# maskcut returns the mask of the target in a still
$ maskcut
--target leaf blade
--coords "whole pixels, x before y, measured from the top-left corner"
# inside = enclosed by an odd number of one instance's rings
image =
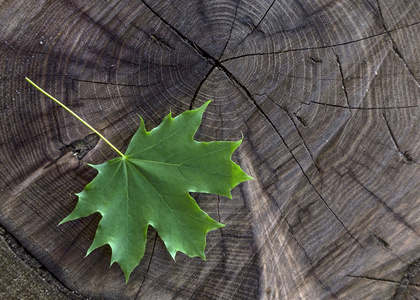
[[[238,148],[242,141],[231,142],[225,141],[199,142],[194,140],[194,136],[202,120],[203,114],[210,101],[199,108],[185,112],[174,118],[169,114],[165,117],[160,125],[150,131],[146,130],[143,119],[123,156],[93,167],[98,170],[98,175],[78,194],[79,200],[74,210],[60,224],[98,212],[102,217],[92,244],[88,250],[87,255],[99,247],[108,244],[112,250],[111,264],[117,262],[123,271],[127,282],[132,271],[139,263],[145,252],[148,225],[154,227],[171,255],[175,260],[176,253],[180,251],[191,257],[198,256],[205,260],[206,235],[209,231],[225,226],[214,220],[200,208],[189,193],[193,192],[217,194],[231,198],[231,189],[243,181],[252,179],[231,158],[234,151]]]

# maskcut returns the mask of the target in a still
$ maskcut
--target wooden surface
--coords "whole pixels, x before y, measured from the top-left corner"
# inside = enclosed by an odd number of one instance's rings
[[[420,110],[420,5],[417,0],[279,1],[145,1],[2,1],[0,5],[0,223],[57,278],[71,290],[85,296],[114,299],[413,299],[420,298]],[[25,82],[26,75],[73,109],[124,151],[139,124],[139,113],[151,129],[171,110],[175,115],[212,99],[196,139],[202,140],[237,140],[243,135],[243,144],[234,155],[235,159],[256,180],[242,184],[233,190],[233,200],[211,195],[195,195],[200,207],[227,226],[208,234],[207,261],[179,254],[174,262],[153,230],[149,231],[145,255],[126,286],[122,272],[116,264],[109,268],[110,247],[103,247],[83,258],[94,236],[99,215],[56,226],[75,207],[78,193],[96,174],[86,163],[101,163],[116,155],[102,140],[80,160],[72,154],[73,146],[90,134],[89,130]]]

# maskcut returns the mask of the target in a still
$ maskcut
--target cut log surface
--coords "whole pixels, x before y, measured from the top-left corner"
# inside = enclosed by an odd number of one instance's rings
[[[87,297],[109,299],[420,299],[420,3],[416,0],[344,0],[192,1],[170,0],[161,1],[1,0],[0,8],[0,224],[55,277],[71,290]],[[207,235],[206,261],[179,253],[174,261],[153,229],[149,229],[145,255],[126,286],[123,273],[116,263],[109,268],[111,251],[106,245],[85,257],[100,219],[99,214],[57,226],[60,221],[73,210],[77,202],[77,195],[97,174],[86,163],[98,164],[115,157],[113,150],[104,142],[89,139],[90,130],[23,80],[25,75],[62,101],[124,151],[143,117],[148,129],[155,127],[171,109],[174,116],[211,100],[196,139],[203,141],[244,139],[233,158],[256,180],[245,182],[232,190],[233,199],[201,194],[194,195],[201,208],[226,226]]]

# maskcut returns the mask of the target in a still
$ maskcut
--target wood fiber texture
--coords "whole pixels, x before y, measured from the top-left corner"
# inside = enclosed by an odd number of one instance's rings
[[[0,0],[0,223],[57,278],[71,290],[87,297],[117,299],[401,299],[420,298],[420,110],[420,4],[413,0],[352,0],[186,1],[176,0],[156,1]],[[256,180],[244,183],[233,190],[233,200],[212,195],[194,195],[200,207],[227,226],[207,234],[207,261],[178,254],[175,263],[154,231],[150,229],[144,258],[125,286],[124,275],[117,265],[109,267],[111,248],[103,247],[83,258],[94,237],[99,215],[56,226],[76,205],[76,195],[97,174],[86,163],[99,164],[116,156],[105,142],[89,139],[89,129],[25,82],[25,75],[77,112],[124,152],[143,116],[148,130],[158,125],[170,109],[176,115],[211,99],[196,140],[244,140],[233,159]]]

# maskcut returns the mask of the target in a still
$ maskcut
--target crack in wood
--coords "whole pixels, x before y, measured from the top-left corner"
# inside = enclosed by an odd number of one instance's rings
[[[398,45],[393,37],[391,33],[395,31],[391,30],[388,30],[385,20],[383,16],[381,6],[379,0],[376,0],[379,14],[379,18],[382,26],[385,31],[386,35],[388,36],[392,43],[392,49],[393,51],[402,62],[403,66],[407,69],[410,75],[414,80],[417,84],[419,88],[420,87],[420,83],[419,79],[415,76],[415,74],[408,65],[407,62],[399,49]]]
[[[265,95],[272,103],[278,107],[284,112],[285,112],[289,119],[293,125],[299,137],[302,141],[303,146],[311,158],[312,162],[316,169],[319,174],[323,172],[321,170],[320,168],[317,164],[312,153],[307,145],[305,140],[302,135],[293,117],[289,111],[286,107],[283,107],[276,103],[268,94],[265,93],[261,95]],[[295,115],[295,117],[298,121],[302,123],[304,127],[306,127],[305,122],[299,117]]]
[[[320,105],[325,106],[337,108],[353,110],[394,110],[405,109],[418,108],[418,105],[399,106],[393,107],[358,107],[350,106],[350,107],[342,105],[333,104],[325,103],[315,101],[311,101],[308,103],[302,102],[300,103],[308,106],[312,104]]]
[[[382,247],[389,249],[390,245],[386,241],[376,234],[375,233],[371,233],[372,235]]]
[[[259,27],[263,20],[265,19],[269,12],[272,8],[276,1],[277,0],[273,0],[271,4],[270,4],[268,8],[265,12],[263,16],[262,16],[256,25],[252,25],[251,30],[238,44],[239,45],[243,43],[246,39],[256,31],[262,34],[265,34]]]
[[[61,133],[61,129],[59,123],[57,115],[59,112],[59,107],[57,106],[56,108],[52,110],[52,114],[54,119],[56,131],[57,131],[57,137],[59,142],[64,146],[66,145],[63,141],[62,135]]]
[[[350,275],[346,275],[346,277],[361,279],[367,280],[371,280],[380,282],[393,284],[397,285],[401,285],[401,282],[393,280],[381,278],[379,278],[368,276]],[[407,286],[420,287],[420,285],[416,284],[407,284]]]
[[[319,64],[323,62],[322,59],[311,57],[313,56],[308,57],[310,58],[311,62],[315,64]]]
[[[100,84],[116,86],[127,87],[131,87],[144,88],[159,84],[157,82],[148,84],[141,85],[133,84],[115,83],[110,82],[106,82],[91,80],[76,79],[72,79],[72,82],[78,82],[96,84]]]
[[[244,54],[224,59],[219,62],[222,63],[229,61],[247,57],[258,56],[275,55],[288,53],[293,52],[308,51],[326,49],[339,47],[344,46],[374,38],[388,34],[394,32],[414,26],[419,25],[420,21],[390,30],[387,32],[381,32],[370,36],[357,39],[341,43],[326,45],[310,47],[295,48],[269,52],[261,53],[252,53]]]
[[[268,121],[271,126],[275,131],[282,141],[288,150],[294,160],[300,169],[305,178],[314,191],[327,208],[337,220],[344,229],[349,236],[362,248],[365,248],[361,244],[348,229],[345,225],[328,204],[325,199],[320,193],[315,186],[306,173],[298,160],[295,156],[293,152],[277,128],[267,115],[257,103],[250,93],[244,88],[246,92],[248,92],[249,97],[253,102],[256,107],[267,121]]]
[[[154,14],[157,18],[165,24],[180,38],[192,48],[196,51],[197,54],[208,60],[209,63],[215,66],[219,66],[221,64],[220,63],[217,59],[213,57],[198,45],[187,37],[171,24],[161,16],[147,3],[143,0],[140,1],[146,6],[148,10]]]
[[[157,239],[158,239],[158,235],[156,231],[155,236],[154,243],[152,248],[152,252],[150,256],[149,262],[145,273],[143,279],[137,292],[134,298],[135,299],[139,299],[140,293],[143,286],[147,277],[148,277],[147,275],[149,271],[155,251]]]
[[[69,0],[69,2],[77,11],[88,19],[94,24],[96,25],[102,30],[110,36],[112,41],[118,41],[118,37],[107,29],[106,27],[99,23],[90,16],[85,12],[78,7],[72,0]]]
[[[393,255],[400,261],[405,264],[408,265],[408,263],[404,260],[397,254],[393,251],[390,245],[382,238],[368,229],[367,230],[371,235],[377,242],[379,245],[383,247]]]
[[[193,97],[191,101],[189,106],[189,110],[192,110],[194,106],[194,103],[200,90],[203,85],[207,80],[216,67],[214,64],[207,73],[200,82],[197,87],[193,95]]]
[[[344,93],[346,101],[347,107],[351,114],[350,106],[351,107],[349,100],[349,98],[346,86],[344,74],[341,62],[339,57],[333,50],[333,53],[336,59],[336,62],[338,66],[341,79],[342,89]]]
[[[222,64],[221,66],[225,71],[226,74],[235,84],[237,86],[245,93],[264,118],[270,125],[275,131],[282,141],[286,147],[303,174],[306,179],[315,192],[327,208],[337,220],[340,224],[354,241],[362,248],[364,248],[360,243],[348,229],[341,220],[331,208],[312,182],[304,170],[300,163],[291,150],[285,139],[281,134],[277,128],[268,116],[256,101],[250,92],[246,88],[246,87],[239,82]]]
[[[77,234],[75,238],[73,238],[71,242],[64,250],[62,254],[58,257],[57,262],[58,263],[61,261],[70,250],[77,242],[78,239],[82,234],[86,228],[90,227],[91,224],[95,222],[96,218],[97,215],[95,213],[95,216],[89,216],[90,220]]]
[[[417,289],[420,288],[420,284],[410,282],[419,274],[420,270],[420,261],[418,258],[417,260],[409,264],[405,273],[399,281],[390,279],[373,277],[372,276],[354,275],[346,275],[346,277],[365,280],[380,282],[388,284],[396,285],[397,287],[394,294],[392,298],[395,299],[401,299],[400,296],[405,299],[408,293],[412,295],[415,300],[416,298],[411,291],[407,289],[409,287]]]
[[[386,118],[385,114],[382,112],[382,116],[384,120],[387,127],[388,131],[389,134],[393,144],[397,151],[399,155],[400,159],[407,163],[409,163],[413,162],[413,160],[409,154],[408,151],[403,151],[401,150],[393,132],[391,129],[391,128],[387,119]]]
[[[312,260],[306,250],[300,243],[295,235],[293,231],[293,227],[291,223],[288,220],[280,207],[278,207],[279,211],[289,228],[289,231],[288,231],[292,238],[299,248],[301,250],[308,261],[311,267],[309,271],[309,273],[313,275],[316,280],[322,286],[323,290],[325,290],[329,292],[334,299],[338,299],[337,295],[335,295],[332,291],[330,287],[326,286],[315,272],[314,262]],[[270,198],[272,197],[268,195]],[[277,203],[274,201],[273,199],[274,203]]]
[[[231,24],[231,28],[230,29],[228,38],[224,46],[218,59],[220,61],[225,52],[230,41],[232,36],[233,29],[236,23],[237,18],[238,8],[240,2],[239,1],[236,3],[235,10],[235,14]]]
[[[155,34],[150,34],[149,36],[151,37],[153,41],[157,43],[157,44],[162,46],[163,48],[171,50],[175,50],[176,49],[172,46],[162,38],[161,38]]]
[[[389,212],[393,215],[397,222],[401,223],[403,225],[411,231],[417,236],[420,237],[419,233],[401,216],[394,211],[387,203],[378,196],[366,186],[350,171],[346,173],[348,174],[347,175],[357,183],[383,207]]]
[[[255,27],[251,33],[249,35],[253,33],[255,30],[259,32],[262,32],[263,33],[261,29],[258,29],[261,24],[268,14],[274,5],[276,1],[277,0],[273,0],[272,2],[259,21],[254,27]]]
[[[311,267],[309,272],[315,279],[320,285],[322,289],[329,292],[333,298],[338,299],[338,298],[332,291],[330,287],[326,286],[323,282],[315,272],[314,264],[312,260],[309,256],[305,248],[301,245],[293,231],[293,227],[287,218],[285,214],[278,203],[273,197],[273,196],[268,193],[268,187],[264,186],[261,190],[264,196],[272,202],[275,206],[279,212],[279,218],[282,218],[286,223],[289,229],[288,232],[309,263]],[[297,161],[292,152],[295,148],[289,150],[291,156],[288,160],[278,167],[279,168],[284,165],[290,161]],[[258,153],[251,139],[250,138],[248,142],[254,153]],[[272,125],[278,136],[282,138],[280,134],[274,125]],[[274,175],[277,181],[279,180],[274,169]],[[258,161],[261,162],[261,158],[258,157]],[[246,121],[245,126],[249,127]],[[225,234],[226,237],[231,235]],[[269,122],[271,120],[265,119]],[[263,114],[265,112],[259,112]],[[257,179],[260,176],[256,176]]]
[[[338,217],[335,212],[334,212],[320,193],[310,179],[286,142],[284,138],[273,123],[257,103],[253,97],[249,97],[253,100],[254,104],[260,112],[273,128],[284,144],[288,150],[294,160],[300,169],[302,173],[312,188],[327,208],[337,220],[344,229],[349,236],[363,249],[364,248],[361,244],[348,229],[342,221]],[[274,199],[271,200],[275,203],[290,229],[292,229],[292,227],[285,217],[277,203]],[[298,245],[304,253],[311,263],[311,261],[306,251],[298,242],[295,236],[292,233],[292,237],[294,238]],[[319,280],[325,290],[329,290],[332,296],[334,297],[334,293]],[[313,266],[312,262],[310,266]],[[268,195],[271,198],[272,197]],[[317,278],[317,276],[314,277]]]
[[[61,158],[65,155],[70,152],[72,152],[75,157],[79,160],[83,159],[88,153],[91,150],[96,146],[99,140],[99,136],[95,133],[91,133],[86,136],[82,139],[79,139],[74,141],[69,144],[66,144],[58,150],[60,150],[60,155],[46,166],[44,168],[45,170],[54,164]]]
[[[407,292],[414,296],[411,291],[406,288],[409,287],[419,288],[420,284],[416,284],[411,282],[412,280],[413,279],[417,277],[420,272],[420,259],[417,259],[417,260],[408,265],[408,266],[405,273],[401,279],[400,282],[399,286],[395,292],[394,297],[395,300],[399,296],[404,297]],[[412,297],[415,298],[417,297]]]

